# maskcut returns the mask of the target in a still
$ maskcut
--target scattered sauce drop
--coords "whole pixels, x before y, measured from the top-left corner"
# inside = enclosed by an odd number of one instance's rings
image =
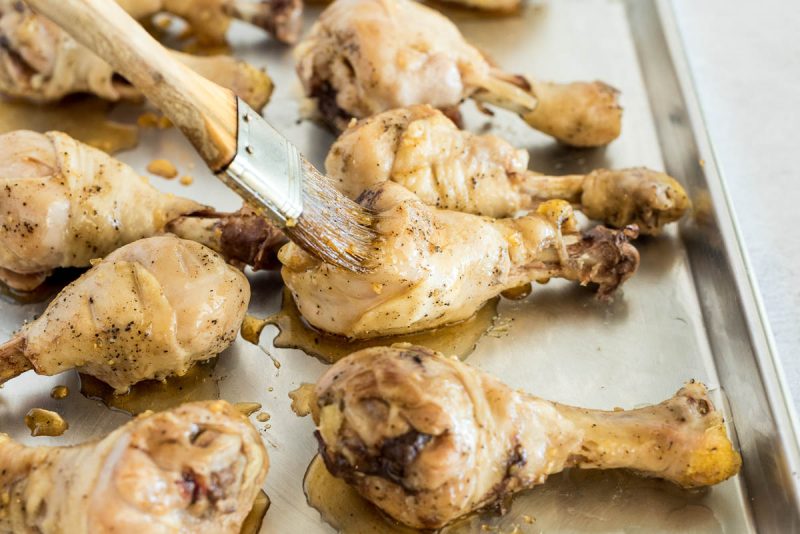
[[[257,414],[256,419],[257,421],[262,422],[266,422],[270,420],[271,419],[271,415],[269,413],[265,412],[260,412],[262,413]]]
[[[146,168],[149,173],[169,179],[172,179],[178,175],[178,172],[176,168],[169,160],[163,159],[155,159],[148,164]]]
[[[0,133],[23,129],[44,132],[52,130],[62,131],[76,139],[108,153],[113,153],[132,148],[138,144],[138,128],[133,125],[118,123],[108,119],[108,115],[114,104],[95,97],[85,96],[73,96],[53,104],[39,105],[19,100],[11,100],[0,97]]]
[[[291,410],[299,417],[304,417],[310,414],[312,410],[312,406],[314,398],[314,392],[315,384],[308,383],[304,383],[288,394],[291,400]]]
[[[268,319],[260,319],[250,315],[246,315],[241,326],[241,336],[247,341],[255,345],[259,345],[260,336],[265,326],[269,324]]]
[[[299,349],[328,363],[333,363],[355,351],[377,346],[386,346],[396,343],[407,343],[424,346],[448,355],[454,355],[464,359],[473,351],[479,340],[496,322],[499,297],[489,301],[471,318],[456,324],[417,333],[351,341],[343,337],[321,332],[308,325],[300,314],[289,291],[284,289],[281,310],[275,314],[264,319],[247,316],[242,324],[241,333],[244,339],[254,344],[258,344],[260,336],[265,326],[274,324],[280,331],[273,341],[274,347]]]
[[[25,424],[31,432],[31,436],[37,437],[40,436],[61,436],[68,428],[68,424],[58,413],[51,411],[38,408],[34,408],[27,413],[24,419]]]
[[[415,529],[400,525],[394,522],[362,497],[352,488],[342,480],[335,477],[329,473],[321,457],[317,455],[312,461],[304,477],[303,485],[308,504],[319,512],[323,520],[329,524],[341,534],[375,534],[379,533],[394,534],[408,534],[421,532]]]
[[[146,111],[137,118],[137,125],[142,128],[148,128],[167,129],[171,127],[172,125],[171,121],[165,116],[157,114],[151,111]]]
[[[262,405],[260,403],[252,402],[240,402],[234,404],[234,408],[244,415],[249,416],[261,409]]]
[[[179,180],[180,184],[186,186],[188,186],[192,184],[194,180],[192,176],[187,175],[183,175]]]
[[[232,51],[230,45],[227,43],[217,43],[211,44],[203,43],[197,40],[191,40],[182,47],[183,52],[195,55],[203,56],[232,55]],[[184,40],[189,40],[194,34],[188,26],[186,31],[178,38]]]
[[[213,370],[218,359],[214,358],[205,362],[195,363],[184,376],[170,376],[163,381],[149,380],[134,384],[128,393],[120,395],[114,393],[114,389],[98,379],[88,375],[80,374],[81,394],[88,398],[101,401],[110,408],[134,415],[142,413],[148,410],[162,411],[186,402],[219,399],[220,395],[218,380],[213,377]]]
[[[523,299],[527,297],[531,294],[532,290],[532,283],[528,283],[520,286],[503,291],[501,294],[503,297],[512,300],[519,300]]]
[[[52,388],[50,395],[53,399],[57,400],[61,400],[65,398],[69,395],[69,390],[67,386],[63,385],[59,385]]]
[[[270,506],[271,502],[269,498],[265,492],[262,489],[257,495],[254,501],[252,509],[244,519],[240,532],[242,534],[256,534],[260,531],[264,516],[265,516]]]

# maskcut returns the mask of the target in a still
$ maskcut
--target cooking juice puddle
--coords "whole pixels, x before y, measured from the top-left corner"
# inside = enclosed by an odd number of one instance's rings
[[[272,342],[275,347],[299,349],[328,363],[333,363],[356,351],[372,347],[390,345],[396,343],[407,343],[424,346],[450,356],[456,356],[463,360],[474,350],[480,338],[494,326],[497,316],[498,298],[488,301],[475,315],[463,322],[417,333],[374,338],[366,340],[349,340],[343,337],[324,333],[308,325],[300,314],[289,291],[284,289],[281,308],[277,313],[262,319],[248,315],[243,322],[241,332],[244,339],[258,346],[260,336],[264,328],[269,325],[277,326],[279,332]]]
[[[66,98],[59,103],[39,105],[18,100],[13,100],[0,97],[0,134],[21,129],[43,132],[54,130],[62,131],[76,139],[110,154],[135,147],[138,143],[139,133],[138,127],[109,120],[108,116],[114,104],[95,97],[85,96],[75,96]]]
[[[115,394],[113,389],[99,379],[80,373],[81,394],[90,399],[100,401],[109,408],[133,415],[149,410],[162,411],[187,402],[206,400],[215,400],[220,398],[219,380],[212,375],[218,359],[214,358],[204,362],[199,362],[192,366],[184,376],[170,376],[163,381],[153,380],[143,381],[132,386],[127,394]]]
[[[437,531],[441,534],[467,534],[487,532],[502,534],[521,534],[545,532],[665,532],[680,533],[691,531],[723,533],[722,525],[703,501],[709,490],[684,490],[669,482],[641,477],[624,470],[603,471],[571,469],[548,478],[546,483],[518,494],[504,503],[507,512],[502,514],[494,507],[467,517]],[[398,524],[381,512],[342,480],[330,474],[320,456],[314,456],[302,483],[308,504],[319,512],[322,519],[342,534],[369,534],[373,533],[406,534],[425,532]]]

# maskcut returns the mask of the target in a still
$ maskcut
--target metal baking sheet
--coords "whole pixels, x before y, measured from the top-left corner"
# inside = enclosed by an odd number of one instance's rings
[[[553,173],[585,172],[597,167],[648,166],[669,171],[688,187],[696,210],[661,238],[640,240],[641,269],[611,305],[596,302],[590,292],[557,281],[537,288],[526,301],[501,303],[498,313],[510,326],[507,336],[483,338],[468,362],[543,398],[594,408],[634,407],[667,399],[690,377],[708,383],[744,458],[742,474],[708,490],[686,493],[664,483],[636,483],[613,472],[601,477],[560,476],[516,498],[508,515],[486,520],[506,533],[516,524],[520,532],[789,532],[800,530],[799,453],[795,423],[759,301],[691,85],[669,3],[656,0],[552,0],[546,3],[529,2],[516,17],[488,17],[469,11],[445,9],[467,37],[507,70],[559,81],[602,79],[620,89],[625,110],[622,137],[605,149],[575,150],[560,146],[505,112],[489,118],[465,104],[467,127],[491,131],[530,151],[532,169]],[[288,393],[302,383],[315,381],[326,365],[298,350],[276,349],[270,343],[276,331],[268,326],[258,348],[240,339],[220,356],[214,371],[222,399],[260,403],[271,414],[270,429],[257,422],[270,454],[271,466],[265,488],[272,502],[262,532],[332,532],[307,503],[302,488],[303,475],[316,450],[311,421],[292,414]],[[77,374],[69,372],[53,378],[26,373],[0,389],[0,429],[25,443],[66,445],[103,435],[130,418],[79,395]],[[292,51],[238,24],[230,34],[235,54],[269,70],[278,87],[264,115],[320,166],[333,137],[311,122],[299,122],[302,95],[293,70]],[[240,201],[209,174],[178,132],[146,130],[137,149],[117,155],[143,173],[150,160],[164,156],[196,179],[190,187],[153,177],[155,186],[231,211]],[[60,438],[30,438],[23,422],[23,415],[33,406],[58,410],[71,426]],[[276,272],[251,276],[254,290],[250,313],[262,317],[278,309],[282,282]],[[0,335],[4,338],[42,310],[44,305],[0,301]],[[60,383],[74,391],[66,400],[51,400],[49,390]],[[307,8],[306,25],[314,21],[321,8],[313,5]],[[532,524],[519,520],[523,513],[537,518]]]

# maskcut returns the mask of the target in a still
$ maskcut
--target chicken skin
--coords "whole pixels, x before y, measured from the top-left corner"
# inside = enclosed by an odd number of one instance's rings
[[[186,403],[170,410],[142,415],[99,440],[72,447],[26,447],[0,433],[0,490],[5,498],[0,501],[0,532],[53,534],[67,532],[72,534],[107,533],[129,534],[220,533],[238,534],[267,474],[269,459],[258,432],[247,419],[226,401]]]
[[[113,101],[139,99],[141,94],[124,79],[116,75],[111,66],[75,40],[51,21],[31,10],[21,0],[0,0],[0,94],[40,103],[55,102],[72,93],[90,93],[104,99]],[[197,57],[177,52],[171,52],[175,58],[203,76],[233,91],[255,109],[260,110],[265,106],[272,92],[272,82],[266,73],[244,62],[228,56]]]
[[[38,133],[26,130],[0,135],[0,231],[0,279],[12,288],[23,291],[35,289],[56,267],[88,267],[92,259],[104,256],[123,245],[167,230],[210,246],[230,259],[262,268],[276,264],[275,252],[286,240],[275,227],[248,210],[233,214],[219,214],[194,201],[158,191],[127,165],[60,132]],[[241,242],[250,247],[256,236],[258,248],[252,251],[243,249]]]
[[[425,103],[452,113],[466,97],[502,107],[519,114],[532,126],[567,144],[578,146],[606,145],[620,134],[621,113],[615,90],[600,82],[563,84],[537,82],[493,68],[477,49],[466,43],[456,26],[440,13],[411,0],[335,0],[322,14],[308,35],[297,47],[298,73],[307,96],[315,102],[322,118],[336,130],[343,130],[352,118],[365,118],[391,109]]]
[[[629,411],[599,411],[560,405],[513,389],[476,368],[421,347],[398,345],[361,350],[337,362],[318,380],[314,393],[313,413],[322,456],[329,471],[352,485],[359,493],[397,521],[416,528],[436,529],[470,512],[498,502],[516,492],[544,483],[548,476],[570,467],[589,469],[631,469],[643,475],[665,479],[687,488],[716,484],[738,473],[742,460],[728,439],[721,414],[714,408],[702,383],[690,382],[673,397],[659,404]]]
[[[333,145],[326,159],[326,171],[343,193],[354,199],[366,189],[386,180],[397,182],[413,192],[425,203],[436,207],[495,217],[509,217],[521,210],[531,210],[546,200],[565,199],[592,218],[618,228],[635,223],[643,234],[657,234],[664,225],[680,218],[688,207],[689,201],[685,191],[677,181],[665,174],[641,168],[616,171],[601,169],[587,175],[545,176],[528,170],[529,154],[523,149],[517,149],[501,138],[491,135],[477,135],[461,130],[440,111],[425,104],[385,112],[351,125]]]
[[[303,317],[313,326],[324,331],[354,339],[411,333],[468,319],[488,300],[504,292],[530,283],[560,277],[586,284],[598,284],[601,296],[608,296],[636,270],[640,257],[627,238],[637,235],[634,228],[618,231],[600,227],[582,235],[575,230],[575,223],[570,205],[563,201],[552,201],[539,206],[537,213],[516,219],[494,219],[428,207],[406,189],[392,182],[384,182],[361,195],[360,203],[378,214],[377,230],[382,240],[379,246],[377,266],[372,272],[356,274],[316,259],[290,242],[277,255],[283,264],[282,277]]]
[[[236,337],[250,301],[250,289],[246,277],[213,251],[198,243],[167,235],[140,240],[116,250],[60,292],[39,318],[25,325],[15,337],[0,347],[0,384],[30,368],[43,375],[53,375],[73,368],[104,381],[119,393],[125,393],[132,384],[149,379],[162,379],[170,375],[184,375],[195,362],[209,359],[224,350]]]
[[[302,9],[303,5],[301,0],[116,0],[134,19],[142,20],[160,12],[166,12],[183,18],[191,29],[193,34],[201,43],[211,45],[225,43],[225,37],[233,18],[247,22],[265,30],[277,40],[284,43],[293,43],[297,40],[302,24]]]

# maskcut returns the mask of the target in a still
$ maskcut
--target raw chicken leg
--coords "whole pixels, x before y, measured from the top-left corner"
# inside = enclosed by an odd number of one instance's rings
[[[146,379],[161,379],[171,374],[183,375],[195,362],[209,359],[224,350],[236,337],[250,299],[250,288],[245,276],[204,245],[170,236],[159,236],[140,240],[116,250],[59,293],[39,318],[25,325],[15,337],[0,347],[0,383],[32,368],[39,374],[52,375],[74,368],[102,380],[119,392],[125,392],[133,384]]]
[[[26,130],[0,135],[0,249],[0,279],[17,290],[33,290],[55,269],[61,267],[87,267],[92,259],[102,257],[123,245],[162,232],[168,226],[170,231],[210,246],[230,259],[262,268],[275,265],[275,250],[286,241],[278,229],[248,210],[232,214],[218,214],[191,200],[159,192],[127,165],[60,132],[37,133]],[[257,237],[258,249],[250,251]]]
[[[225,35],[231,23],[231,19],[239,19],[263,29],[278,40],[285,43],[292,43],[296,41],[302,26],[302,0],[115,0],[134,18],[140,20],[160,12],[167,12],[182,18],[187,22],[198,41],[204,44],[220,44],[225,42]]]
[[[154,534],[179,533],[238,534],[267,474],[269,458],[258,433],[247,419],[224,400],[185,404],[167,411],[140,416],[100,440],[70,447],[25,447],[0,433],[0,490],[4,497],[0,502],[0,532],[55,534],[67,532],[71,534],[107,533]]]
[[[0,93],[41,103],[57,101],[69,94],[86,92],[111,101],[140,98],[140,93],[124,79],[118,76],[106,62],[78,43],[51,21],[32,11],[21,0],[0,0]],[[266,73],[244,62],[228,56],[197,57],[177,52],[171,52],[177,59],[203,76],[232,90],[258,111],[265,106],[272,92],[272,82]]]
[[[532,126],[568,144],[578,146],[597,146],[607,144],[619,135],[621,116],[616,90],[600,82],[563,84],[537,82],[493,68],[478,50],[466,43],[456,26],[440,13],[411,0],[335,0],[322,14],[307,37],[297,46],[298,70],[306,95],[314,99],[322,118],[337,130],[343,130],[352,118],[364,118],[391,109],[424,103],[453,112],[466,97],[503,107],[521,115]]]
[[[576,408],[546,401],[512,389],[487,374],[461,362],[421,347],[405,346],[367,348],[335,363],[316,383],[313,411],[321,453],[330,472],[354,486],[360,494],[399,522],[418,528],[438,528],[474,510],[502,501],[511,494],[545,482],[548,476],[569,467],[592,469],[628,468],[646,476],[666,479],[685,487],[708,486],[736,475],[742,460],[727,437],[721,414],[715,410],[702,383],[691,382],[663,403],[630,411],[604,411]]]
[[[509,217],[521,210],[531,209],[547,200],[563,198],[591,217],[616,227],[636,224],[643,234],[657,234],[665,224],[679,219],[689,206],[688,196],[680,184],[668,175],[642,168],[615,171],[600,169],[587,175],[545,176],[528,170],[528,153],[493,135],[477,135],[461,130],[441,112],[427,105],[418,105],[384,112],[351,125],[333,145],[326,160],[326,170],[341,191],[353,199],[366,189],[383,181],[392,180],[408,188],[427,204],[442,208],[495,217]]]
[[[600,296],[607,296],[635,272],[640,257],[627,238],[636,236],[635,227],[616,232],[600,226],[582,235],[576,231],[571,207],[565,201],[551,201],[539,206],[537,213],[516,219],[491,219],[427,206],[405,188],[392,182],[384,182],[362,194],[360,203],[378,213],[378,232],[382,236],[376,269],[368,273],[356,274],[317,260],[290,242],[281,249],[278,256],[283,265],[282,276],[304,318],[312,325],[324,331],[352,338],[365,338],[414,332],[464,320],[472,316],[486,301],[503,292],[537,281],[560,277],[586,284],[598,284]]]

